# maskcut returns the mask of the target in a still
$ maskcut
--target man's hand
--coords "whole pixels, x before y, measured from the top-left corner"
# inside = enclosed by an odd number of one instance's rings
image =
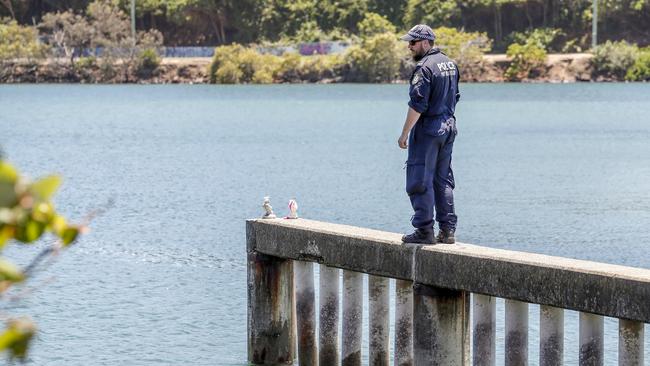
[[[409,134],[413,127],[417,122],[421,114],[413,109],[414,108],[409,107],[403,129],[402,128],[402,133],[398,140],[398,144],[400,148],[405,149],[409,146],[407,143]]]
[[[398,144],[400,148],[405,149],[409,146],[407,144],[408,138],[408,134],[403,134],[399,137],[398,142]]]

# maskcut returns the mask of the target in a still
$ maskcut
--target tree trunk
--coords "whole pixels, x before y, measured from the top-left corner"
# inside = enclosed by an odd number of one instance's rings
[[[220,45],[224,43],[222,38],[221,35],[220,24],[218,24],[218,21],[212,13],[209,13],[208,16],[210,24],[213,29],[213,31],[218,45],[219,44]]]
[[[494,6],[494,16],[495,38],[495,43],[499,44],[502,40],[502,34],[501,9],[501,5],[495,1],[493,2]]]
[[[532,17],[530,13],[530,2],[528,1],[526,1],[525,6],[525,12],[528,22],[528,27],[529,29],[533,29],[533,21]]]
[[[17,20],[16,19],[15,13],[12,6],[11,0],[2,0],[0,3],[8,10],[13,20]]]

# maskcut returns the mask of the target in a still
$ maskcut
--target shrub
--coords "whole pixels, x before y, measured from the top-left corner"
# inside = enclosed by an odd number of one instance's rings
[[[532,72],[540,69],[544,64],[547,54],[544,48],[537,42],[533,40],[530,40],[524,44],[515,43],[510,45],[507,50],[507,56],[511,58],[511,62],[504,76],[510,80],[520,80],[530,77]]]
[[[370,12],[365,14],[364,19],[357,24],[357,27],[359,31],[359,35],[363,38],[368,38],[376,34],[381,33],[396,33],[396,27],[385,17],[376,13]]]
[[[627,71],[625,79],[629,81],[650,81],[650,48],[645,48],[647,49],[641,50],[633,66]]]
[[[281,65],[281,61],[278,56],[267,54],[261,54],[251,48],[247,48],[238,44],[228,45],[215,48],[215,54],[209,69],[210,81],[213,83],[270,83],[274,81],[279,69]]]
[[[525,44],[529,42],[536,42],[541,47],[548,51],[552,50],[555,51],[561,51],[558,42],[564,35],[561,29],[553,28],[538,28],[533,30],[528,30],[524,32],[514,32],[508,37],[511,43]]]
[[[8,60],[20,58],[25,58],[30,59],[43,57],[44,51],[44,47],[37,40],[38,33],[36,29],[19,25],[15,20],[6,20],[0,19],[0,60]]]
[[[236,64],[231,61],[227,61],[222,64],[216,71],[214,74],[214,79],[216,83],[223,84],[233,84],[238,83],[242,80],[243,73]]]
[[[440,47],[443,52],[456,61],[459,66],[461,71],[466,68],[471,68],[481,63],[483,55],[491,50],[492,43],[485,33],[475,32],[468,32],[460,31],[454,28],[441,27],[434,30],[436,37],[436,44]]]
[[[276,72],[279,79],[283,81],[290,82],[299,80],[300,76],[298,72],[302,59],[300,55],[296,53],[289,53],[282,56],[280,63]]]
[[[76,69],[87,69],[92,68],[97,66],[97,60],[94,56],[91,56],[87,57],[82,57],[78,58],[74,65]]]
[[[348,69],[346,78],[350,81],[381,82],[389,82],[393,80],[397,77],[400,67],[400,61],[397,39],[394,33],[382,33],[366,39],[358,46],[354,46],[349,48],[344,57]]]
[[[140,76],[148,77],[152,75],[156,69],[160,66],[161,60],[156,50],[151,48],[147,48],[138,54],[136,64],[136,73]]]
[[[322,41],[327,39],[327,35],[323,32],[315,21],[308,21],[303,23],[302,23],[300,27],[296,32],[294,36],[289,38],[294,42],[297,43],[302,43],[317,42]]]
[[[608,41],[594,49],[594,56],[591,61],[595,75],[598,76],[612,77],[618,80],[623,80],[627,74],[628,70],[632,68],[639,54],[639,49],[635,44],[631,44],[624,41],[616,42]]]

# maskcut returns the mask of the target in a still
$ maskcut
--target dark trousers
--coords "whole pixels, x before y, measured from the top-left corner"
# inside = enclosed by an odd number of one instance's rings
[[[412,219],[412,225],[417,228],[429,231],[433,230],[434,207],[436,221],[438,221],[440,229],[455,230],[457,219],[454,209],[453,190],[455,186],[453,172],[451,166],[453,144],[457,133],[455,119],[451,118],[433,127],[421,121],[415,125],[409,136],[409,140],[406,179],[406,190],[409,196],[414,212]]]

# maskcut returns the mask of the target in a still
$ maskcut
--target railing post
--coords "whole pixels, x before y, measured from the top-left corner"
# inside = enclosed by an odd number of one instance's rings
[[[395,313],[394,366],[413,366],[413,282],[402,280],[396,280]]]
[[[294,273],[296,304],[298,352],[299,365],[304,366],[318,366],[317,352],[315,334],[316,327],[315,308],[314,275],[312,262],[294,261]]]
[[[643,366],[644,362],[644,352],[643,348],[644,344],[644,323],[641,322],[619,319],[619,366]]]
[[[495,366],[496,362],[496,298],[490,296],[478,294],[472,294],[473,300],[473,366]]]
[[[539,362],[539,366],[559,366],[563,364],[564,336],[564,309],[541,305],[540,308],[540,339]]]
[[[603,345],[604,347],[604,321],[602,316],[584,312],[580,312],[579,321],[579,341],[580,345],[579,354],[579,362],[580,366],[602,366],[604,362]]]
[[[369,366],[388,366],[390,361],[389,354],[389,349],[390,345],[389,340],[389,279],[384,277],[374,276],[368,276],[369,309]]]
[[[335,268],[324,265],[320,265],[320,277],[319,281],[320,285],[320,306],[319,329],[319,365],[339,365],[339,354],[339,294],[340,270]]]
[[[505,366],[524,366],[528,364],[528,303],[507,299],[505,299]]]
[[[248,252],[247,278],[248,288],[248,361],[252,364],[292,364],[294,352],[293,309],[293,268],[291,260],[286,260],[254,252]]]
[[[363,274],[358,272],[348,271],[343,271],[343,298],[342,351],[342,366],[361,366],[361,347],[362,333],[363,311]]]
[[[414,288],[414,361],[416,366],[432,365],[437,366],[462,366],[469,365],[469,292],[459,291],[432,287],[415,283]]]

